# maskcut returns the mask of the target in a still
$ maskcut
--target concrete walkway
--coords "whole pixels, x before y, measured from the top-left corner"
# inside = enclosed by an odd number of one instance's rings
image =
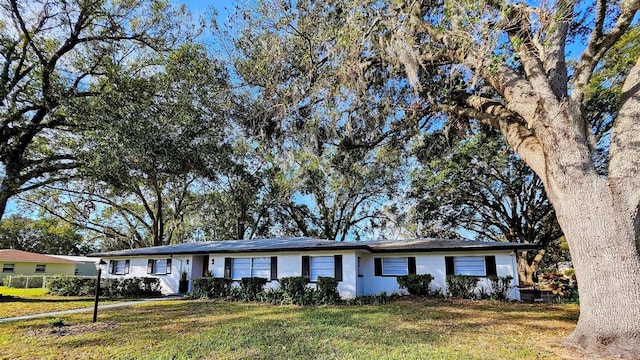
[[[61,315],[78,313],[87,312],[93,312],[94,308],[93,306],[83,308],[73,309],[51,312],[6,318],[0,318],[0,323],[2,323],[14,321],[27,320],[46,317],[56,317]],[[98,308],[99,310],[115,308],[129,306],[149,302],[159,301],[180,299],[182,296],[165,296],[167,297],[155,298],[143,299],[131,301],[112,304],[103,305],[99,305]]]

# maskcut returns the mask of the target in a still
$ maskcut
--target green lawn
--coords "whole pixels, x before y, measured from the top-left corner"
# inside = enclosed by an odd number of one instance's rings
[[[0,286],[0,318],[12,317],[79,308],[90,307],[94,305],[94,297],[72,297],[48,295],[46,289],[21,289],[5,287]],[[108,301],[100,299],[100,304],[112,303],[115,301]]]
[[[55,329],[47,319],[0,324],[0,359],[79,359],[83,358],[138,359],[176,359],[199,358],[222,359],[516,359],[537,359],[580,358],[580,354],[562,347],[560,340],[570,333],[576,322],[579,310],[576,305],[508,304],[489,302],[432,300],[426,301],[399,301],[379,306],[332,306],[310,307],[177,300],[150,303],[101,311],[98,324],[91,324],[91,314],[77,314],[61,317],[68,326]]]

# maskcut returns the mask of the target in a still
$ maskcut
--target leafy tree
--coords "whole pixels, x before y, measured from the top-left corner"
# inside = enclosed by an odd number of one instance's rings
[[[80,233],[81,229],[62,221],[50,218],[33,219],[25,218],[18,216],[11,216],[0,221],[0,248],[7,249],[7,248],[45,254],[60,255],[79,255],[86,254],[93,251],[92,247],[83,242],[83,238]]]
[[[425,134],[414,150],[421,166],[412,171],[412,197],[418,201],[414,217],[421,223],[420,228],[434,229],[440,227],[465,230],[482,239],[533,244],[538,244],[543,248],[538,251],[524,251],[518,254],[518,270],[521,283],[533,283],[533,277],[547,248],[562,235],[551,204],[544,193],[543,184],[537,176],[507,148],[497,134],[482,124],[472,124],[470,132],[474,133],[461,139],[452,135],[445,137],[446,130]]]
[[[132,66],[140,70],[153,63],[155,57],[182,37],[184,13],[170,9],[165,1],[49,0],[17,1],[4,0],[0,4],[0,15],[3,20],[0,29],[0,99],[3,105],[0,111],[0,219],[3,214],[8,200],[19,193],[74,176],[80,162],[77,156],[83,149],[74,142],[85,129],[83,113],[88,109],[87,102],[115,89],[107,86],[114,75],[122,71],[133,71]],[[140,58],[147,59],[145,66],[134,60]]]
[[[273,101],[274,118],[293,130],[297,113],[301,119],[312,118],[313,108],[321,108],[327,113],[360,106],[381,109],[380,104],[392,104],[394,111],[367,117],[355,117],[359,122],[351,123],[348,116],[325,118],[346,133],[348,124],[369,139],[376,139],[399,123],[401,129],[431,130],[444,120],[463,129],[469,118],[480,121],[500,131],[508,145],[541,178],[568,244],[581,288],[581,312],[578,324],[568,341],[600,355],[632,355],[640,352],[640,301],[639,207],[640,199],[640,124],[638,120],[640,105],[640,58],[632,59],[632,66],[620,79],[620,103],[611,119],[606,161],[600,160],[593,144],[592,126],[585,112],[589,84],[608,51],[621,40],[631,25],[640,5],[636,0],[580,2],[565,1],[534,3],[447,1],[440,2],[422,1],[402,2],[340,0],[281,2],[266,10],[259,8],[256,16],[240,11],[242,18],[250,18],[242,33],[261,47],[271,49],[271,57],[247,57],[252,60],[246,68],[264,68],[262,76],[253,78],[256,85],[268,85],[272,91],[265,93],[265,102]],[[570,74],[566,47],[570,43],[584,46]]]
[[[200,188],[215,180],[220,169],[228,165],[229,146],[225,143],[227,83],[226,73],[199,45],[186,44],[169,53],[161,68],[144,74],[120,74],[108,85],[115,88],[107,95],[93,100],[84,120],[93,126],[78,142],[82,148],[90,149],[82,154],[83,166],[81,173],[84,179],[47,187],[31,201],[42,205],[48,211],[79,226],[84,226],[115,242],[110,247],[134,247],[167,244],[187,240],[188,234],[182,229],[187,213],[198,211],[201,206]]]
[[[336,31],[340,18],[334,14],[307,14],[315,18],[300,18],[296,25],[279,16],[279,10],[260,3],[255,13],[239,9],[229,28],[217,27],[216,38],[229,50],[235,70],[247,91],[242,98],[247,110],[240,121],[259,145],[261,156],[271,164],[272,179],[268,187],[280,223],[286,233],[342,240],[367,238],[371,230],[385,229],[392,220],[383,205],[396,195],[401,178],[397,166],[401,159],[396,144],[402,142],[406,133],[412,131],[412,127],[396,120],[401,110],[396,107],[402,96],[407,96],[408,87],[398,89],[394,96],[378,97],[374,94],[387,94],[395,89],[380,83],[374,88],[365,87],[356,90],[335,88],[336,76],[342,81],[348,81],[353,74],[338,63],[329,60],[330,48],[315,49],[316,39],[307,35],[331,39],[338,35]],[[316,21],[321,19],[334,25],[318,28]],[[378,68],[369,75],[380,78],[385,69]],[[359,98],[359,91],[369,92],[371,97]],[[368,127],[371,122],[378,124],[377,128]],[[394,131],[388,131],[393,124]]]

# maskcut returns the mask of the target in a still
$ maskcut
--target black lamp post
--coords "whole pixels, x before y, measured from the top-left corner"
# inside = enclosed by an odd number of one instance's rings
[[[98,305],[100,288],[100,284],[102,268],[103,265],[106,265],[106,262],[105,262],[101,259],[99,263],[97,263],[97,268],[98,272],[95,291],[95,300],[94,304],[93,321],[94,323],[97,322],[97,317]]]

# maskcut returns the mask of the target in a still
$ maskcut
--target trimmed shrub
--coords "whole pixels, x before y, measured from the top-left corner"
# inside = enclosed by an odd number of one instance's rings
[[[119,286],[120,288],[120,283],[119,279],[115,278],[108,278],[106,279],[101,279],[100,291],[103,296],[111,298],[114,297],[118,297],[120,293]]]
[[[240,298],[245,301],[256,301],[258,298],[258,293],[262,292],[264,286],[268,281],[268,279],[259,277],[245,277],[240,279]]]
[[[51,294],[65,296],[87,296],[95,293],[95,289],[96,279],[92,278],[60,277],[49,279],[47,286]]]
[[[155,278],[137,278],[130,278],[121,279],[115,278],[101,279],[100,293],[106,297],[131,297],[156,296],[161,294],[160,289],[161,288],[159,279]],[[49,292],[56,295],[69,296],[84,296],[93,295],[95,291],[96,278],[66,277],[52,278],[48,283]]]
[[[453,297],[468,299],[474,299],[477,297],[476,290],[477,285],[479,281],[479,278],[475,276],[465,275],[446,275],[446,282],[448,293]]]
[[[338,282],[339,281],[332,277],[318,277],[317,282],[317,302],[321,304],[334,304],[340,300],[340,296],[337,290]]]
[[[343,302],[347,305],[354,305],[358,306],[365,305],[381,305],[389,303],[396,295],[389,296],[386,292],[382,292],[381,294],[375,295],[359,296],[352,299],[348,299]]]
[[[272,304],[281,305],[285,303],[284,291],[279,287],[277,288],[270,288],[258,294],[258,301]]]
[[[430,274],[423,274],[419,275],[415,274],[406,275],[397,277],[397,281],[401,289],[406,289],[410,295],[421,296],[426,296],[430,294],[429,287],[430,283],[435,278]]]
[[[489,278],[491,290],[489,297],[497,300],[504,301],[508,299],[507,295],[512,286],[511,285],[511,281],[513,280],[513,276],[506,276],[502,277],[494,276],[490,276]]]
[[[283,292],[283,303],[287,303],[301,305],[313,304],[313,296],[314,292],[313,289],[308,288],[307,285],[309,282],[309,277],[303,276],[299,276],[295,277],[284,277],[279,280],[281,288]]]
[[[193,292],[193,296],[197,298],[220,299],[224,299],[230,296],[233,281],[231,279],[214,277],[201,277],[192,280]]]

